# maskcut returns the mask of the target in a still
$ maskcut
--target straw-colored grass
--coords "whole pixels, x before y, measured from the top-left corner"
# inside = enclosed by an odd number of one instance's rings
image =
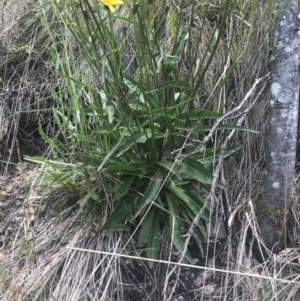
[[[40,211],[40,217],[33,221],[25,217],[23,222],[10,245],[2,245],[0,263],[0,299],[9,301],[16,300],[138,300],[162,300],[163,284],[172,267],[166,261],[175,261],[179,257],[166,230],[161,233],[162,246],[157,264],[152,270],[146,262],[135,258],[145,251],[137,247],[137,236],[131,236],[133,231],[100,231],[99,226],[112,212],[119,201],[111,198],[108,189],[104,194],[107,201],[100,205],[84,200],[85,193],[70,186],[56,190],[45,177],[49,171],[49,166],[42,165],[33,181],[23,207],[33,198]],[[62,73],[62,67],[69,64],[72,77],[89,85],[99,86],[99,80],[91,70],[78,41],[74,37],[67,26],[59,20],[52,5],[44,5],[44,1],[29,3],[26,9],[17,1],[10,0],[0,13],[4,16],[0,24],[0,39],[5,42],[0,46],[0,60],[1,110],[6,112],[5,117],[1,116],[0,138],[4,141],[4,148],[13,148],[15,138],[30,120],[37,131],[39,119],[46,134],[55,141],[59,141],[68,148],[68,141],[55,122],[52,107],[63,112],[68,109],[66,104],[77,92],[85,107],[89,105],[91,100],[88,88],[79,88]],[[200,289],[193,291],[185,286],[183,278],[199,273],[183,263],[177,290],[171,300],[231,300],[298,300],[299,280],[297,275],[298,263],[298,249],[294,249],[270,258],[268,263],[258,263],[251,251],[251,232],[256,233],[255,198],[262,184],[264,161],[264,135],[267,125],[268,92],[265,88],[261,97],[247,116],[243,125],[260,133],[255,135],[249,132],[238,132],[231,143],[244,145],[242,150],[224,163],[221,173],[221,181],[228,189],[215,191],[213,219],[226,212],[225,220],[231,221],[227,241],[220,246],[217,241],[205,246],[205,252],[200,261],[206,267],[209,258],[214,258],[214,267],[208,267],[215,275],[208,282],[214,284],[214,293],[206,296]],[[204,71],[193,100],[194,108],[228,112],[238,106],[253,86],[256,79],[264,77],[270,70],[270,54],[274,13],[274,1],[232,1],[231,5],[238,9],[228,16],[219,44],[208,67],[204,72],[210,53],[207,48],[213,36],[222,1],[198,1],[195,8],[198,14],[192,23],[192,32],[202,31],[201,42],[191,39],[189,47],[183,52],[181,68],[178,72],[180,79]],[[138,50],[136,46],[137,38],[132,27],[124,29],[122,21],[116,20],[115,36],[122,40],[123,63],[127,72],[136,79],[140,76],[137,71]],[[172,50],[172,34],[169,24],[173,8],[179,5],[177,0],[161,1],[169,9],[165,15],[165,21],[161,26],[161,53],[167,56]],[[298,241],[299,217],[299,202],[295,193],[294,215],[296,220],[293,236],[294,241]],[[180,28],[184,28],[189,21],[191,7],[187,4],[182,13]],[[212,144],[221,145],[230,133],[226,132],[213,136]],[[132,8],[129,3],[118,9],[119,14],[124,17],[130,16]],[[178,274],[174,273],[167,287],[168,297]],[[245,107],[227,122],[235,125]],[[54,153],[49,149],[43,157],[57,160]],[[186,143],[200,143],[194,136],[192,140],[187,137]],[[72,150],[76,153],[81,145],[77,140]],[[250,105],[257,95],[255,90],[246,106]],[[60,160],[66,165],[71,164],[65,156]],[[128,258],[114,256],[113,253],[129,255]],[[246,17],[242,15],[243,9],[249,13]],[[298,179],[295,183],[295,191],[298,191]],[[252,33],[254,21],[258,25]],[[11,160],[9,155],[3,162]],[[252,3],[256,9],[250,9]],[[74,90],[69,89],[74,84]]]

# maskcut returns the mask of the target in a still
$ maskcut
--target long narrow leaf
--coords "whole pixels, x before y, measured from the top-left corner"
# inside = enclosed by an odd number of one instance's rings
[[[127,194],[131,186],[133,181],[136,177],[134,176],[128,176],[122,181],[116,184],[113,189],[114,197],[117,198],[123,197],[123,196]]]
[[[223,114],[221,113],[211,111],[199,110],[194,110],[194,111],[183,113],[176,117],[176,119],[184,121],[188,118],[191,120],[198,120],[201,118],[218,118],[223,116]]]
[[[182,173],[184,173],[189,177],[200,182],[201,183],[207,184],[211,184],[212,182],[212,176],[210,172],[206,169],[204,165],[200,162],[190,158],[186,158],[182,164],[181,169],[180,169]]]
[[[178,252],[182,251],[184,244],[184,240],[180,221],[178,217],[179,217],[180,213],[180,203],[178,198],[172,192],[171,194],[167,195],[167,200],[169,208],[171,214],[168,216],[169,222],[169,224],[167,228],[169,235],[171,241],[173,241],[173,244]],[[188,250],[186,252],[186,256],[185,256],[189,261],[190,263],[194,264],[198,261],[197,259],[193,259]]]
[[[215,148],[217,149],[206,149],[205,153],[191,156],[191,158],[200,162],[205,165],[210,165],[215,164],[218,160],[218,159],[220,152],[220,148]],[[229,147],[225,152],[223,157],[226,158],[227,158],[236,153],[243,147],[241,146],[237,146],[235,147]],[[190,151],[193,152],[193,151],[194,150]]]
[[[159,253],[161,248],[161,228],[160,223],[159,214],[156,214],[154,219],[152,227],[149,238],[147,244],[147,251],[146,253],[148,258],[157,259]],[[154,264],[154,262],[149,262],[149,267],[152,268],[153,268]]]
[[[192,237],[195,241],[198,247],[200,252],[200,256],[204,255],[203,243],[207,242],[206,235],[204,237],[200,232],[197,224],[197,228],[196,226],[193,233],[193,237]],[[194,217],[190,217],[188,213],[184,212],[184,210],[181,211],[183,217],[187,220],[192,220],[193,218]],[[202,225],[201,219],[199,222]]]
[[[113,229],[118,228],[120,224],[130,217],[132,208],[134,205],[134,200],[130,200],[128,199],[120,202],[117,206],[114,211],[109,217],[103,226],[102,230],[109,230]]]
[[[112,148],[107,154],[104,158],[101,164],[97,170],[99,172],[105,164],[114,153],[124,144],[124,139],[125,135],[124,133],[120,136],[119,140],[115,146],[113,147]]]
[[[170,239],[172,240],[175,247],[180,252],[183,248],[184,243],[183,241],[180,224],[178,221],[177,217],[179,216],[179,205],[178,198],[174,198],[172,193],[167,196],[168,205],[170,213],[171,213],[168,217],[169,221]]]
[[[161,167],[159,167],[159,168],[152,177],[144,195],[141,200],[139,206],[138,210],[134,216],[138,216],[143,209],[147,206],[153,201],[154,201],[160,189],[163,182],[166,171]]]
[[[204,199],[202,203],[202,201],[200,197],[198,198],[187,190],[178,186],[174,181],[172,181],[169,187],[169,188],[172,192],[174,194],[181,200],[184,202],[182,203],[187,205],[190,209],[193,212],[194,216],[200,211],[203,206],[204,202]],[[205,216],[207,219],[207,211],[205,211]],[[208,216],[209,218],[209,213]]]
[[[190,202],[186,204],[188,205],[188,206],[193,213],[194,215],[192,218],[196,217],[195,216],[202,208],[203,207],[206,200],[200,196],[189,191],[190,190],[185,189],[184,191],[187,196],[188,198],[189,196]],[[201,218],[209,220],[210,218],[210,209],[208,208],[206,208],[203,213],[201,217]]]
[[[178,164],[175,163],[175,165],[173,162],[165,160],[161,160],[163,161],[158,162],[159,165],[164,167],[165,168],[169,171],[170,171],[177,176],[177,177],[180,181],[182,178],[180,172],[180,168],[179,170]]]
[[[165,82],[165,83],[160,85],[156,88],[150,91],[153,92],[154,92],[160,89],[161,89],[169,87],[178,88],[188,89],[192,89],[192,87],[190,83],[186,81],[176,80],[178,81],[173,81]]]
[[[138,242],[138,246],[141,247],[147,243],[151,235],[151,237],[155,236],[155,233],[153,236],[153,233],[155,225],[152,228],[154,218],[157,211],[157,209],[155,208],[151,208],[147,215],[144,219],[143,224],[140,230],[139,235]]]

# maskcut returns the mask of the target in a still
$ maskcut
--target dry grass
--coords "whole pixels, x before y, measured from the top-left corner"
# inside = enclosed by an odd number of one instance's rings
[[[84,206],[79,210],[80,196],[67,197],[73,205],[59,209],[61,219],[53,218],[46,209],[44,219],[39,220],[34,233],[30,223],[25,219],[22,227],[16,235],[15,242],[1,262],[3,282],[1,289],[1,300],[130,300],[133,290],[139,298],[143,296],[145,300],[160,300],[161,285],[168,267],[163,263],[158,264],[153,272],[143,261],[123,259],[107,255],[76,251],[67,247],[116,253],[136,254],[134,241],[124,250],[120,233],[107,235],[99,234],[96,227],[91,223],[88,215],[84,215]],[[258,135],[241,132],[236,139],[243,142],[244,147],[242,153],[228,161],[224,167],[222,180],[229,188],[226,192],[220,191],[216,197],[217,216],[222,210],[222,206],[226,203],[238,229],[233,228],[228,241],[223,247],[221,255],[216,243],[213,252],[208,248],[207,257],[221,258],[224,262],[218,263],[222,268],[243,273],[237,274],[215,272],[216,300],[299,300],[299,284],[278,282],[253,277],[249,274],[255,273],[269,277],[282,278],[300,282],[297,275],[299,262],[295,263],[299,257],[297,249],[274,256],[266,263],[260,264],[255,260],[249,246],[249,230],[256,226],[250,201],[254,199],[263,179],[264,136],[267,122],[266,116],[268,92],[247,118],[245,125],[252,129],[259,131]],[[1,91],[1,110],[8,111],[6,120],[1,120],[2,132],[1,137],[15,137],[19,131],[20,117],[18,113],[28,106],[32,108],[48,108],[52,106],[53,100],[45,102],[54,88],[65,89],[64,84],[56,77],[49,54],[42,52],[27,53],[20,49],[12,50],[12,46],[20,47],[28,44],[29,49],[44,49],[51,45],[43,28],[37,23],[24,32],[18,27],[27,3],[9,0],[6,5],[1,7],[0,39],[4,41],[1,47],[0,67]],[[256,47],[267,29],[267,24],[261,24],[259,31],[254,34],[247,49],[242,55],[231,80],[232,91],[223,90],[215,92],[215,77],[222,79],[224,72],[230,65],[230,57],[226,56],[226,45],[231,29],[229,25],[212,63],[199,89],[199,96],[194,105],[199,108],[207,97],[214,99],[214,109],[225,108],[229,110],[237,105],[249,90],[256,79],[268,73],[268,56],[270,41],[266,38],[260,49]],[[213,19],[217,12],[219,1],[212,1],[208,4],[203,1],[198,5],[211,6],[211,20],[206,19],[203,31],[203,46],[207,43],[213,31]],[[128,31],[129,36],[123,48],[129,52],[124,57],[124,64],[133,75],[135,71],[134,56],[134,39]],[[298,219],[300,212],[298,194],[295,193],[294,215],[297,220],[292,240],[297,241],[300,223]],[[175,254],[169,250],[169,244],[166,240],[161,256],[163,260]],[[79,74],[86,66],[76,49],[79,68]],[[197,69],[197,62],[193,67],[187,60],[183,73],[190,73],[190,68]],[[104,212],[109,212],[113,209],[108,207],[95,212],[100,218]],[[200,46],[197,53],[199,60],[203,58],[205,47]],[[16,45],[16,33],[23,33],[23,40]],[[53,195],[52,200],[46,199],[43,204],[49,204],[62,195]],[[164,26],[166,42],[170,36],[168,26]],[[55,29],[56,23],[49,12],[49,22]],[[49,135],[53,129],[44,116],[45,127],[49,127]],[[195,31],[202,23],[200,18],[195,23]],[[12,148],[8,138],[4,144],[6,148]],[[196,300],[208,300],[207,297],[199,295]],[[29,12],[27,16],[34,20],[34,12]],[[27,116],[24,112],[24,123],[28,122]],[[246,60],[250,57],[254,57],[253,63]],[[245,68],[249,63],[250,67],[245,75]],[[170,51],[167,41],[165,52]],[[298,179],[294,191],[298,191]],[[32,189],[31,198],[37,191]],[[8,10],[13,17],[8,17]],[[258,8],[257,15],[262,12]]]
[[[1,47],[10,46],[13,40],[17,37],[18,33],[20,19],[27,13],[29,9],[29,5],[31,1],[26,1],[9,0],[1,2],[0,7],[0,39],[2,43]]]

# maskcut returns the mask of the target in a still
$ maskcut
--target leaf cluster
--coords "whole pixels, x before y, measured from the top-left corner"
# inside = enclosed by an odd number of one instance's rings
[[[182,1],[177,5],[171,6],[164,1],[138,1],[133,4],[127,3],[114,15],[107,11],[99,1],[78,0],[55,1],[51,4],[60,25],[61,33],[71,33],[89,67],[78,74],[67,39],[60,42],[60,46],[65,56],[64,60],[57,60],[57,67],[67,87],[67,101],[63,91],[53,91],[53,95],[61,104],[61,108],[53,108],[53,115],[60,132],[60,139],[56,140],[45,135],[40,125],[40,133],[52,148],[53,161],[34,157],[30,160],[47,163],[51,170],[46,177],[51,183],[61,184],[71,189],[85,191],[83,202],[94,202],[102,206],[110,206],[114,209],[104,215],[97,221],[100,231],[123,231],[138,227],[136,238],[139,248],[145,248],[148,257],[157,258],[161,248],[163,233],[167,234],[177,251],[182,251],[185,232],[196,215],[204,205],[205,196],[192,189],[193,183],[199,184],[203,191],[209,191],[212,180],[212,166],[216,163],[220,148],[210,145],[205,152],[200,152],[205,132],[210,131],[214,122],[224,115],[218,110],[214,110],[213,96],[218,94],[230,80],[235,67],[245,51],[237,48],[230,67],[225,73],[217,71],[219,78],[209,95],[200,95],[203,82],[223,39],[237,39],[239,43],[248,43],[253,33],[249,32],[248,41],[241,41],[239,36],[234,33],[229,38],[225,22],[237,13],[229,0],[224,1],[212,11],[209,6],[203,7],[193,0],[188,6]],[[199,250],[203,252],[203,244],[208,239],[204,221],[210,219],[213,208],[207,208],[194,233],[194,239]],[[215,21],[214,29],[199,58],[198,48],[205,37],[205,23],[213,14]],[[244,8],[245,15],[239,16],[244,27],[246,16],[253,19],[252,6]],[[217,130],[237,129],[242,130],[246,129],[225,123],[218,126]],[[195,107],[195,98],[208,100],[201,109]],[[239,145],[227,149],[225,156],[229,156],[241,149]],[[198,20],[200,15],[204,21],[196,31],[193,20]],[[193,257],[187,253],[187,258],[193,263]],[[229,59],[230,48],[224,63]],[[58,55],[54,46],[53,56]],[[132,62],[127,66],[129,55]],[[190,22],[185,21],[188,14]]]

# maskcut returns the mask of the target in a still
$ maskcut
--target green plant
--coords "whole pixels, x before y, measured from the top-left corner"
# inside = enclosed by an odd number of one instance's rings
[[[207,148],[205,153],[200,153],[202,139],[221,113],[210,110],[214,105],[212,99],[227,83],[245,50],[236,48],[232,64],[214,85],[209,95],[199,94],[216,53],[222,45],[226,20],[237,12],[231,7],[231,1],[227,0],[215,7],[219,14],[214,30],[209,37],[205,36],[204,26],[205,18],[199,30],[194,29],[192,19],[202,13],[208,16],[212,13],[209,7],[204,8],[196,1],[170,8],[165,1],[156,1],[150,4],[142,1],[122,6],[122,15],[112,15],[97,1],[70,1],[52,2],[62,36],[70,29],[78,46],[79,52],[90,65],[78,75],[69,40],[63,40],[59,43],[55,42],[50,50],[57,63],[56,67],[66,82],[68,99],[66,103],[63,91],[53,91],[53,95],[61,102],[61,108],[53,109],[53,115],[62,137],[59,141],[47,137],[40,126],[40,134],[50,144],[54,160],[30,158],[37,162],[46,162],[51,169],[46,178],[52,183],[63,185],[73,190],[79,189],[86,192],[82,202],[117,203],[113,212],[97,221],[100,229],[108,231],[129,230],[125,225],[141,226],[138,231],[138,247],[146,246],[147,257],[157,258],[161,247],[160,236],[165,228],[177,251],[182,250],[184,240],[182,236],[195,216],[203,206],[204,198],[191,189],[191,183],[196,182],[209,192],[212,179],[211,165],[215,164],[220,149],[216,146]],[[204,225],[201,221],[195,231],[194,239],[201,252],[207,235]],[[245,128],[221,123],[215,130],[237,129],[245,130]],[[207,99],[207,104],[202,108],[196,108],[195,99]],[[240,149],[238,145],[227,150],[225,156],[230,156]],[[207,208],[201,218],[211,219],[212,208]],[[189,24],[185,23],[187,11],[191,12]],[[251,6],[244,8],[245,15],[251,12]],[[200,45],[203,38],[209,39],[205,46]],[[65,57],[61,60],[58,46]],[[201,54],[192,50],[201,47]],[[194,262],[187,252],[187,259]],[[125,47],[134,47],[130,51]],[[242,43],[238,35],[238,43]],[[217,73],[221,76],[221,68]]]

